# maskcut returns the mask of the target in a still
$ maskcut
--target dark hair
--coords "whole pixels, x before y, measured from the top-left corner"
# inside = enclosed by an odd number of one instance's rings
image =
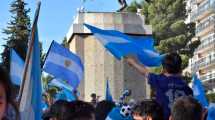
[[[171,112],[173,120],[201,120],[202,114],[202,107],[200,103],[192,97],[188,96],[185,96],[178,98],[173,105],[172,110],[172,114]]]
[[[70,112],[70,117],[71,119],[69,120],[78,120],[82,118],[88,119],[90,120],[94,117],[93,116],[91,116],[95,114],[95,110],[93,106],[89,103],[81,101],[72,101],[70,104],[71,114]]]
[[[155,100],[149,99],[148,100],[144,100],[137,105],[134,109],[134,113],[135,111],[139,113],[140,113],[141,116],[148,116],[152,117],[152,120],[164,120],[163,112],[162,108]]]
[[[69,117],[70,111],[70,103],[64,100],[60,100],[56,101],[52,106],[51,104],[50,110],[48,114],[50,115],[47,115],[51,118],[57,118],[59,120],[70,120],[70,115]]]
[[[105,120],[105,119],[108,115],[111,110],[115,107],[115,103],[110,101],[106,101],[104,100],[100,102],[99,102],[96,107],[95,112],[96,120]]]
[[[17,106],[13,100],[12,91],[11,92],[12,88],[12,84],[8,73],[5,68],[1,65],[0,66],[0,84],[2,84],[6,92],[6,96],[7,108],[9,108],[10,104],[13,110],[14,108],[16,116],[14,117],[18,120],[19,119],[19,115]],[[6,120],[8,118],[2,118]],[[11,117],[10,115],[9,117]]]
[[[94,93],[92,93],[91,96],[92,98],[96,98],[97,95]]]
[[[162,62],[162,65],[165,70],[169,73],[172,74],[176,74],[181,72],[182,60],[179,54],[177,53],[171,53],[167,54]]]

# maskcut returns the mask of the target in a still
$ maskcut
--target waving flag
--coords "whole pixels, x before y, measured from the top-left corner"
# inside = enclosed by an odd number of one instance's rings
[[[62,89],[56,96],[55,98],[56,102],[58,100],[62,100],[71,101],[69,102],[76,100],[75,95],[74,97],[73,92],[66,89]]]
[[[214,120],[215,118],[215,103],[211,103],[208,109],[208,111],[207,120]]]
[[[131,37],[121,32],[114,30],[103,30],[96,27],[92,26],[88,24],[84,24],[94,35],[104,46],[104,47],[118,59],[120,60],[121,58],[126,56],[129,55],[137,55],[137,56],[141,63],[145,65],[150,67],[153,66],[157,66],[161,65],[161,62],[163,57],[154,50],[154,42],[151,36],[138,37],[134,38]]]
[[[73,90],[73,86],[72,88],[70,85],[65,82],[61,80],[55,79],[53,79],[50,83],[49,85],[55,86],[61,88],[62,89],[66,89],[72,92],[73,92],[74,88]]]
[[[203,107],[207,108],[208,106],[208,102],[205,95],[205,91],[200,79],[198,79],[197,75],[194,75],[193,78],[193,85],[192,87],[193,91],[195,100],[196,99],[200,102]]]
[[[152,36],[144,36],[140,37],[134,37],[133,42],[135,42],[135,44],[140,45],[141,49],[142,47],[142,53],[141,51],[138,55],[137,53],[137,58],[138,58],[140,62],[146,66],[151,67],[160,66],[165,56],[165,54],[163,55],[161,55],[155,50],[154,45],[154,40]]]
[[[146,49],[143,49],[142,52],[137,55],[138,58],[140,62],[146,66],[151,67],[160,66],[162,63],[163,58],[164,60],[165,55],[161,55],[158,53],[154,51]]]
[[[107,79],[106,86],[106,101],[113,101],[113,100],[110,89],[109,85],[109,81]]]
[[[39,44],[37,28],[37,24],[40,8],[41,3],[39,1],[38,7],[36,11],[35,19],[34,19],[30,37],[28,49],[26,58],[25,63],[25,65],[23,73],[23,78],[20,90],[20,104],[19,109],[21,116],[21,120],[41,120],[42,112],[42,94],[41,77],[40,58],[40,48]]]
[[[132,38],[126,35],[121,32],[114,30],[103,30],[87,24],[84,24],[87,28],[91,30],[94,35],[105,47],[106,48],[118,59],[120,60],[121,58],[130,54],[136,54],[140,52],[142,50],[141,47],[138,46],[132,42]]]
[[[84,67],[79,57],[71,52],[66,48],[65,48],[54,41],[53,41],[51,45],[47,56],[43,67],[43,70],[48,73],[53,75],[55,78],[59,78],[65,80],[67,80],[68,84],[69,84],[75,89],[77,88],[81,80],[83,80],[84,71]]]
[[[13,84],[18,85],[16,86],[20,86],[22,78],[24,66],[24,62],[20,56],[18,55],[14,49],[11,49],[10,58],[10,76]]]

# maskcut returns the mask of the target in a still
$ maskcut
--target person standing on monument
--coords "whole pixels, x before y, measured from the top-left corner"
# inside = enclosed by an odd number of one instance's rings
[[[121,6],[121,8],[117,11],[119,12],[123,11],[127,6],[127,4],[126,0],[118,0],[118,2]]]
[[[191,95],[192,97],[193,93],[192,90],[188,86],[182,78],[181,71],[182,73],[182,67],[181,69],[182,61],[180,55],[176,53],[170,53],[166,55],[162,62],[162,69],[163,67],[162,73],[158,74],[150,73],[146,67],[142,65],[141,65],[132,57],[126,57],[126,61],[137,70],[147,78],[148,80],[149,85],[155,90],[156,101],[160,104],[163,109],[164,115],[164,119],[167,120],[169,119],[170,114],[170,110],[174,102],[178,97],[183,96],[187,96]]]

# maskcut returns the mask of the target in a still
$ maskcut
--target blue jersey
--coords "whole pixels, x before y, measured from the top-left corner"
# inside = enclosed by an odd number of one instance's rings
[[[186,96],[191,95],[193,94],[192,89],[188,87],[188,86],[185,82],[180,76],[166,76],[162,74],[157,75],[152,73],[150,73],[148,77],[148,81],[150,85],[154,90],[155,88],[156,96],[156,101],[160,104],[163,109],[164,115],[165,120],[168,120],[170,115],[171,108],[174,102],[178,97],[182,96]]]

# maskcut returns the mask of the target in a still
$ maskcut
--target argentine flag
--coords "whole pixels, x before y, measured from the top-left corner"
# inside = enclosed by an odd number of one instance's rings
[[[18,55],[14,49],[11,49],[10,54],[10,76],[13,84],[16,84],[14,85],[20,86],[22,78],[24,66],[24,62],[20,56]]]
[[[56,79],[57,78],[65,80],[75,89],[77,88],[81,80],[83,80],[84,68],[80,58],[76,55],[71,52],[66,48],[65,48],[57,43],[58,42],[53,41],[51,45],[45,61],[43,68],[44,71],[48,73],[53,75]]]
[[[21,120],[41,120],[42,114],[42,92],[41,77],[41,73],[40,54],[41,50],[40,49],[39,42],[39,38],[37,30],[37,23],[39,15],[40,8],[41,2],[39,2],[36,12],[35,17],[31,31],[31,35],[30,37],[28,49],[26,58],[25,62],[25,66],[23,72],[23,80],[20,89],[20,93],[19,97],[20,101],[19,111],[21,116]]]
[[[137,45],[132,42],[132,38],[131,38],[123,33],[115,30],[103,30],[96,27],[92,26],[88,24],[84,24],[94,35],[102,44],[108,51],[119,60],[123,57],[128,56],[126,55],[136,54],[140,52],[142,50],[140,46]]]
[[[72,92],[74,90],[73,87],[72,87],[68,84],[61,80],[55,79],[54,79],[48,84],[50,85],[58,87],[62,89],[66,89]]]
[[[145,65],[149,67],[160,66],[163,58],[163,55],[158,54],[154,48],[154,41],[152,37],[153,36],[143,36],[139,37],[135,36],[129,36],[119,31],[115,30],[103,30],[96,27],[92,26],[88,24],[84,24],[94,35],[102,44],[110,53],[118,59],[120,60],[123,57],[130,55],[136,55],[140,62]]]

